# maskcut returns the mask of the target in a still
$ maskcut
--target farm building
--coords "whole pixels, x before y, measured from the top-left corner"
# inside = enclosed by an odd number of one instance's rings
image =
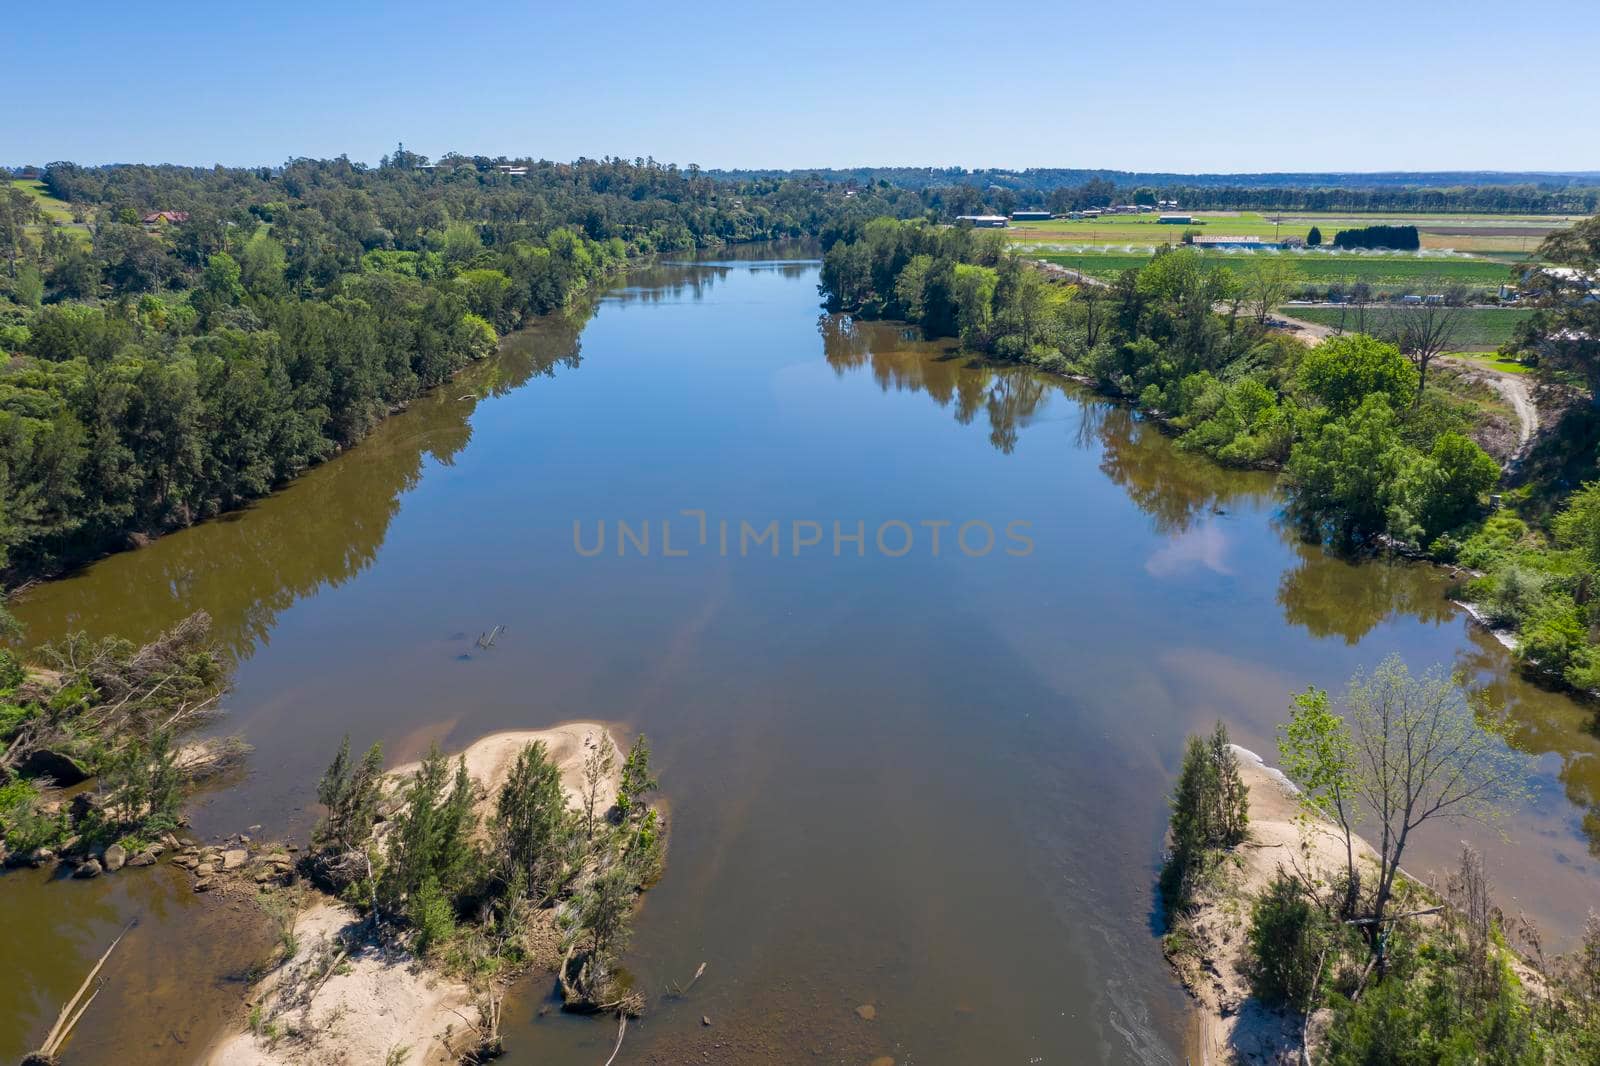
[[[176,224],[188,221],[190,215],[186,212],[172,211],[160,211],[145,215],[141,221],[145,226],[154,226],[162,224]]]
[[[1164,199],[1158,201],[1158,208],[1164,211],[1177,209],[1180,203],[1175,199],[1170,200]]]
[[[957,217],[956,221],[969,223],[977,228],[1004,228],[1007,224],[1007,218],[1003,215],[965,215]]]
[[[1168,214],[1160,214],[1157,220],[1158,224],[1185,225],[1189,225],[1194,224],[1194,218],[1190,215]]]
[[[1018,210],[1011,213],[1010,217],[1012,221],[1048,221],[1053,217],[1049,210]]]

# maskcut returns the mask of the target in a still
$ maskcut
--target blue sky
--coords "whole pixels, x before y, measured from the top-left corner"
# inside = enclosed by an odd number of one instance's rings
[[[1085,4],[1070,2],[867,3],[511,3],[105,3],[10,5],[0,46],[8,103],[0,114],[0,162],[279,163],[293,154],[375,160],[397,142],[434,157],[450,150],[563,159],[611,154],[714,166],[790,167],[868,165],[1058,166],[1180,171],[1447,169],[1600,169],[1600,17],[1588,2],[1189,3]]]

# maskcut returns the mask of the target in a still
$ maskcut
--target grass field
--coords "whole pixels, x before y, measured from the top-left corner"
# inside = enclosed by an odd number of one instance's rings
[[[17,179],[10,182],[11,186],[27,193],[35,198],[51,224],[63,226],[85,240],[91,239],[91,234],[87,226],[74,222],[71,205],[53,196],[43,182],[32,179]]]
[[[1194,212],[1206,235],[1260,237],[1266,239],[1305,238],[1312,226],[1320,228],[1325,243],[1330,243],[1338,230],[1378,224],[1419,226],[1423,248],[1499,254],[1525,254],[1533,251],[1547,232],[1572,224],[1577,218],[1480,215],[1373,215],[1297,213],[1269,214],[1258,212]],[[1099,219],[1015,223],[1006,230],[1010,239],[1020,243],[1100,244],[1118,246],[1180,243],[1186,226],[1158,224],[1155,214],[1105,216]]]
[[[1437,292],[1456,283],[1478,289],[1492,289],[1512,279],[1511,264],[1505,260],[1460,256],[1425,256],[1395,254],[1367,255],[1324,252],[1280,253],[1290,262],[1299,281],[1308,288],[1325,290],[1331,284],[1349,285],[1362,280],[1381,293]],[[1144,266],[1151,256],[1143,252],[1107,251],[1028,251],[1029,255],[1097,277],[1111,278],[1126,269]],[[1273,253],[1214,252],[1202,253],[1206,267],[1227,267],[1239,272]]]
[[[1465,308],[1457,312],[1460,316],[1450,346],[1466,350],[1493,350],[1510,339],[1517,324],[1535,313],[1529,309]],[[1290,317],[1322,325],[1337,326],[1342,322],[1346,329],[1355,330],[1357,321],[1354,309],[1331,307],[1303,307],[1290,305],[1279,309],[1281,313]],[[1380,329],[1384,316],[1384,308],[1369,308],[1366,313],[1369,329]],[[1506,366],[1521,368],[1521,363]]]

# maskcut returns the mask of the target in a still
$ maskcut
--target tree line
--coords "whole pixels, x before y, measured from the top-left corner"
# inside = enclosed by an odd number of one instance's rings
[[[1413,329],[1395,329],[1392,341],[1349,333],[1311,348],[1265,325],[1286,289],[1277,264],[1264,260],[1240,272],[1207,268],[1193,249],[1170,249],[1105,286],[1079,277],[1070,285],[1025,262],[992,232],[882,219],[829,231],[836,239],[824,255],[820,288],[831,310],[907,320],[984,355],[1091,379],[1103,390],[1134,402],[1163,423],[1183,447],[1230,465],[1281,470],[1291,516],[1308,535],[1352,550],[1401,546],[1488,571],[1468,589],[1497,620],[1522,630],[1521,661],[1585,689],[1600,685],[1597,600],[1588,592],[1600,575],[1600,521],[1593,446],[1597,416],[1582,407],[1546,446],[1559,456],[1507,499],[1543,503],[1525,517],[1488,508],[1486,496],[1502,480],[1500,466],[1470,437],[1478,413],[1473,405],[1442,390],[1426,374],[1439,346],[1418,342]],[[1600,363],[1590,339],[1595,305],[1569,285],[1541,321],[1557,347],[1530,339],[1551,368],[1594,370]],[[1592,219],[1562,238],[1577,250],[1557,251],[1569,262],[1583,262],[1597,230]]]
[[[434,170],[402,147],[375,169],[336,160],[297,159],[273,169],[49,165],[43,183],[85,220],[85,228],[51,223],[32,194],[7,185],[0,193],[0,351],[11,358],[0,372],[0,557],[12,577],[48,572],[240,505],[358,441],[384,416],[494,350],[498,336],[535,316],[565,307],[635,257],[731,242],[805,235],[852,213],[893,211],[892,203],[774,179],[734,185],[641,159],[531,164],[523,176],[459,157]]]
[[[1398,347],[1363,335],[1341,336],[1313,350],[1264,326],[1288,284],[1266,261],[1240,276],[1227,269],[1207,270],[1193,249],[1164,250],[1143,268],[1127,271],[1109,286],[1056,284],[1006,247],[1001,235],[878,219],[827,250],[820,284],[831,308],[865,315],[905,318],[933,334],[958,337],[969,350],[1086,377],[1160,415],[1177,434],[1180,444],[1231,465],[1284,468],[1295,512],[1309,531],[1349,545],[1370,544],[1384,535],[1424,545],[1479,518],[1483,495],[1499,477],[1498,465],[1465,435],[1471,423],[1464,406],[1425,387],[1421,371]]]
[[[1533,175],[1497,172],[1289,173],[1205,175],[1085,169],[1033,168],[1022,170],[899,167],[891,168],[861,167],[845,169],[716,171],[716,175],[734,180],[786,177],[870,188],[887,186],[950,199],[973,197],[973,206],[997,209],[1006,203],[1030,209],[1063,202],[1076,207],[1098,207],[1114,202],[1140,202],[1139,194],[1178,201],[1185,209],[1556,214],[1590,214],[1600,209],[1600,188],[1591,175]]]
[[[1332,243],[1335,248],[1359,249],[1416,250],[1421,247],[1420,237],[1417,227],[1413,225],[1373,225],[1369,226],[1337,230]]]

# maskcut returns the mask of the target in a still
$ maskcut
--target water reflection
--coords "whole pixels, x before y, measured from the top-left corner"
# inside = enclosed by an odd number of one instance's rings
[[[845,315],[823,315],[817,321],[826,360],[839,376],[866,367],[881,390],[925,393],[941,407],[950,408],[958,424],[970,425],[981,411],[990,426],[989,441],[994,448],[1008,455],[1016,448],[1021,430],[1033,423],[1051,396],[1061,392],[1061,385],[1032,371],[1014,367],[996,368],[960,351],[956,343],[946,340],[925,341],[914,338],[898,323],[859,320]]]
[[[1102,452],[1100,470],[1127,493],[1130,500],[1152,519],[1155,531],[1170,535],[1186,533],[1202,521],[1238,508],[1262,509],[1273,501],[1273,480],[1270,475],[1221,471],[1211,460],[1178,450],[1154,423],[1144,420],[1127,408],[1099,402],[1085,402],[1081,435],[1091,435]]]
[[[1289,524],[1279,522],[1276,528],[1297,557],[1295,564],[1280,576],[1277,598],[1287,620],[1320,638],[1340,637],[1348,646],[1357,644],[1381,623],[1402,615],[1435,625],[1457,618],[1459,610],[1446,595],[1447,582],[1438,570],[1426,565],[1344,557],[1301,539]]]
[[[1157,426],[1126,407],[1104,402],[1070,384],[1019,368],[996,368],[960,351],[952,341],[927,341],[900,325],[827,314],[817,322],[825,357],[838,376],[866,371],[881,390],[924,394],[964,425],[985,416],[991,447],[1008,456],[1016,450],[1023,429],[1041,419],[1051,397],[1063,393],[1077,405],[1070,440],[1079,449],[1098,452],[1100,469],[1151,521],[1153,531],[1167,538],[1144,562],[1145,573],[1160,579],[1201,570],[1223,577],[1236,577],[1223,524],[1234,509],[1268,513],[1270,528],[1292,560],[1277,579],[1276,600],[1285,620],[1321,640],[1332,639],[1354,648],[1386,624],[1406,618],[1433,627],[1460,623],[1464,616],[1450,598],[1450,577],[1430,565],[1341,556],[1305,539],[1275,512],[1280,504],[1273,474],[1227,471],[1204,457],[1183,452]],[[1455,665],[1486,696],[1509,707],[1516,724],[1515,746],[1542,759],[1568,805],[1579,813],[1571,830],[1585,839],[1589,853],[1600,859],[1600,745],[1593,709],[1533,683],[1515,669],[1507,652],[1489,635],[1469,625],[1467,646],[1457,653]]]
[[[472,440],[471,418],[479,402],[518,389],[534,377],[577,368],[581,360],[579,333],[593,310],[592,306],[507,337],[496,359],[471,369],[380,426],[362,445],[310,472],[276,494],[196,528],[172,534],[139,551],[111,556],[56,582],[41,585],[16,600],[30,643],[40,643],[77,629],[99,633],[111,630],[136,641],[149,640],[178,617],[202,608],[214,619],[216,639],[236,661],[243,662],[269,642],[278,614],[321,589],[342,585],[374,563],[404,495],[419,483],[429,460],[449,467]]]

